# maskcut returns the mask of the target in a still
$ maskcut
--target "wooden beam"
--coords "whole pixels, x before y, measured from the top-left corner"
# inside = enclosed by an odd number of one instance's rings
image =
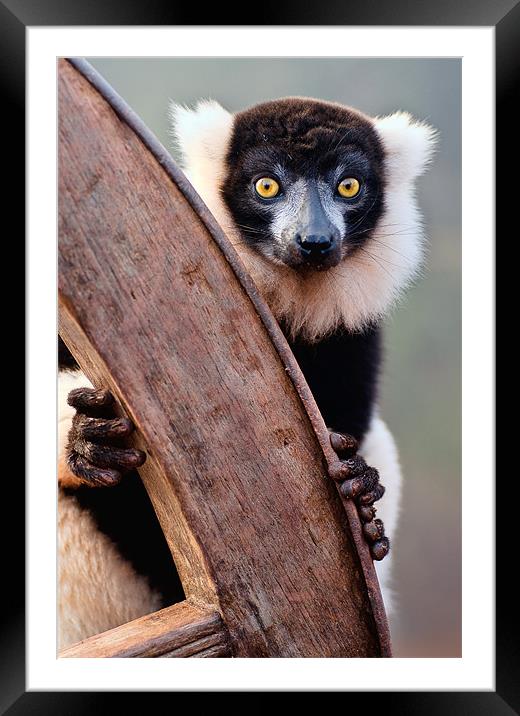
[[[231,656],[229,636],[218,612],[198,608],[185,601],[87,639],[63,650],[59,654],[59,658],[140,657],[166,657],[170,658],[189,657],[203,658]]]
[[[134,443],[149,455],[140,472],[174,557],[187,597],[218,610],[230,634],[234,656],[389,656],[388,629],[375,574],[353,503],[342,502],[327,470],[338,466],[325,426],[302,375],[278,327],[225,236],[170,157],[123,102],[86,63],[75,62],[81,73],[65,60],[59,63],[59,259],[60,333],[94,384],[109,387],[137,427]]]

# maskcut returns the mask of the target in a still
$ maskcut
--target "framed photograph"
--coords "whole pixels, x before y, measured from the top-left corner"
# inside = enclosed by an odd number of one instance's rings
[[[26,493],[26,617],[22,613],[23,554],[14,554],[12,602],[2,637],[7,714],[38,711],[90,713],[97,705],[95,691],[313,691],[390,692],[395,713],[513,713],[518,704],[510,610],[495,596],[493,326],[495,90],[502,123],[517,67],[518,8],[449,7],[401,9],[381,3],[380,14],[360,10],[292,24],[280,14],[277,26],[195,26],[137,7],[49,11],[0,7],[12,75],[5,82],[15,110],[24,93],[24,51],[27,102],[28,474]],[[271,396],[256,419],[269,427],[257,437],[259,460],[280,470],[279,489],[290,491],[288,453],[304,497],[269,500],[269,477],[257,485],[252,451],[242,465],[237,455],[250,444],[246,429],[228,446],[225,394],[263,407],[262,391],[248,368],[241,378],[217,365],[221,388],[207,430],[216,435],[222,426],[220,464],[207,459],[204,428],[181,432],[173,407],[169,427],[193,459],[183,469],[196,475],[183,492],[177,483],[169,498],[160,477],[172,469],[159,427],[146,431],[166,399],[160,398],[161,343],[150,338],[154,398],[126,400],[151,373],[118,369],[133,350],[128,325],[147,341],[146,326],[121,315],[121,348],[108,341],[102,326],[110,298],[133,301],[138,316],[141,286],[157,277],[153,301],[161,303],[161,242],[160,189],[153,188],[149,156],[174,183],[185,240],[176,255],[183,283],[174,289],[184,315],[203,315],[217,355],[230,319],[245,332],[243,357],[270,353],[245,322],[259,320],[278,354],[296,392]],[[143,522],[130,538],[108,531],[95,544],[95,570],[78,532],[103,501],[98,526],[120,510],[135,518],[114,487],[108,502],[75,480],[109,479],[139,465],[139,451],[148,453],[142,475],[169,560],[171,547],[180,581],[171,593],[141,567],[149,562]],[[106,170],[139,208],[147,252],[128,244],[128,227],[120,225],[121,260],[141,275],[126,295],[114,263],[112,288],[99,266],[118,259],[117,251],[104,250],[103,229],[122,208],[93,189],[91,205],[79,200],[84,182],[100,182],[95,165]],[[86,374],[84,384],[70,368],[60,387],[78,443],[56,431],[57,280],[70,286],[59,332]],[[176,336],[179,355],[192,353],[193,372],[179,378],[193,407],[216,383],[196,361],[197,325],[164,316],[164,335]],[[377,389],[364,426],[362,412],[341,423],[334,401],[342,389],[340,365]],[[212,295],[219,291],[224,321],[204,301],[204,288],[194,287],[192,308],[179,293],[203,271],[195,247],[200,230],[216,241]],[[133,422],[138,437],[125,452],[117,440],[96,463],[84,439],[102,420],[119,427]],[[239,496],[255,485],[255,506],[227,511],[228,499],[211,482],[226,460],[237,461],[225,484]],[[97,570],[117,601],[146,603],[112,616],[100,615],[92,575]],[[307,455],[291,432],[270,420],[285,409],[288,425],[307,420],[317,436],[318,457]],[[90,411],[98,376],[127,414]],[[375,327],[384,315],[385,359],[379,379],[366,376],[380,339]],[[332,480],[323,494],[308,475],[323,457]],[[309,355],[325,351],[329,376],[316,375]],[[343,609],[351,627],[346,650],[335,630]],[[289,452],[261,453],[273,429]],[[121,543],[136,575],[106,554]],[[197,636],[164,641],[175,622]],[[340,550],[342,521],[335,505],[345,507],[350,537]],[[57,221],[68,230],[57,270]],[[239,282],[216,285],[230,266]],[[345,354],[336,359],[340,335],[350,335]],[[293,556],[277,563],[281,539]],[[241,514],[242,527],[216,528]],[[340,301],[343,294],[356,295],[355,310]],[[84,228],[94,202],[99,221]],[[106,300],[99,312],[92,300],[96,290]],[[66,538],[55,526],[69,519]],[[321,533],[313,528],[329,508]],[[311,528],[302,537],[305,508]],[[110,449],[124,465],[107,462]],[[241,534],[235,558],[232,534]],[[13,487],[13,502],[24,503]],[[152,656],[220,658],[143,658]]]

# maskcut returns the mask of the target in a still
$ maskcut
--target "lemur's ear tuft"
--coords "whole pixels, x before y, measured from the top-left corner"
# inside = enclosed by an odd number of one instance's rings
[[[171,122],[171,132],[182,154],[183,163],[187,166],[191,164],[207,160],[222,160],[228,146],[233,124],[233,115],[226,111],[218,102],[211,100],[201,100],[194,109],[171,102],[169,110],[169,115]]]
[[[432,158],[438,138],[438,132],[428,124],[415,120],[408,112],[397,112],[388,116],[375,119],[375,127],[379,134],[385,150],[387,166],[392,177],[404,181],[412,181],[426,170]]]

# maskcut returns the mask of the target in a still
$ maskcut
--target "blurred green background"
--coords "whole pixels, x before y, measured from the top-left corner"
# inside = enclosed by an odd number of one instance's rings
[[[404,493],[399,531],[394,543],[395,586],[399,608],[393,630],[394,656],[432,656],[455,657],[461,655],[461,61],[457,59],[383,59],[171,58],[88,58],[98,70],[128,102],[166,146],[173,151],[168,129],[167,110],[169,98],[188,105],[203,97],[216,99],[232,112],[258,102],[289,95],[302,95],[346,103],[374,116],[404,109],[429,122],[440,131],[440,144],[433,166],[419,182],[419,197],[430,242],[424,274],[386,323],[386,361],[382,384],[381,413],[398,441],[404,474]]]

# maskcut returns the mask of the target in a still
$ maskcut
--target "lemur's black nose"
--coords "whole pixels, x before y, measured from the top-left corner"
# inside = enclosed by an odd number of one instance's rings
[[[310,258],[317,258],[322,257],[330,251],[334,242],[334,237],[331,235],[325,235],[315,234],[303,236],[301,234],[297,234],[295,238],[303,253]]]

